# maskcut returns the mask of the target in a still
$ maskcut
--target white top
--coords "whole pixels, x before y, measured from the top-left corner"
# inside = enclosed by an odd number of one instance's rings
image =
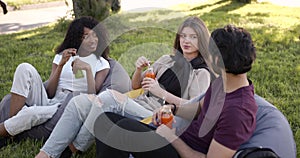
[[[82,78],[75,78],[75,76],[73,73],[71,64],[75,58],[75,57],[71,57],[68,61],[63,67],[60,77],[58,85],[58,89],[59,88],[67,89],[73,91],[87,92],[87,86],[86,71],[82,70],[83,72],[84,77]],[[102,57],[100,57],[100,60],[93,54],[90,55],[85,57],[81,57],[77,56],[76,57],[83,61],[90,64],[93,76],[95,79],[95,74],[100,71],[104,69],[110,68],[110,66],[107,60],[106,60]],[[58,65],[62,57],[62,55],[56,54],[54,58],[53,63]]]

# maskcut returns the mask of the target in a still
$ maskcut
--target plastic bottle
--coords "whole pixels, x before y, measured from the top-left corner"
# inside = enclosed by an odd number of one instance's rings
[[[171,108],[170,106],[163,105],[161,119],[161,123],[166,125],[167,126],[172,129],[172,126],[174,117],[172,113]]]
[[[77,79],[85,77],[84,76],[83,72],[81,71],[83,70],[78,70],[75,75],[76,80]]]
[[[75,77],[76,79],[83,78],[84,77],[83,70],[77,70],[76,74],[75,72]],[[77,56],[74,56],[73,58],[74,60],[80,57]]]
[[[155,74],[152,67],[148,67],[148,68],[145,74],[145,77],[148,77],[154,79],[156,78]]]

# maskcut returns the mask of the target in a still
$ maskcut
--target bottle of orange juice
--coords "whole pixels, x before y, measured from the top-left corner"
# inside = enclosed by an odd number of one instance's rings
[[[154,79],[156,78],[155,74],[152,67],[148,67],[148,68],[145,74],[145,77],[148,77]]]
[[[172,129],[173,119],[173,115],[171,109],[171,107],[169,106],[163,105],[162,111],[161,122],[161,123],[166,125],[167,126]]]

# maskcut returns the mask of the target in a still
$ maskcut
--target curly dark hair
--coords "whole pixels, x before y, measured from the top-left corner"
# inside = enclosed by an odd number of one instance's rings
[[[106,59],[108,59],[109,49],[108,33],[104,26],[96,20],[93,18],[88,16],[84,16],[79,18],[72,21],[69,26],[63,42],[62,41],[61,45],[57,47],[55,51],[57,54],[68,48],[74,48],[78,50],[82,42],[84,31],[84,27],[91,29],[95,30],[94,31],[97,35],[98,39],[98,43],[97,48],[95,52],[93,52],[98,58],[101,56]]]
[[[247,72],[251,70],[252,66],[252,64],[254,61],[256,57],[256,50],[253,43],[250,33],[245,30],[245,29],[233,26],[234,25],[228,25],[223,28],[221,28],[217,29],[212,32],[211,36],[219,50],[222,56],[226,72],[228,73],[237,74],[242,74]]]

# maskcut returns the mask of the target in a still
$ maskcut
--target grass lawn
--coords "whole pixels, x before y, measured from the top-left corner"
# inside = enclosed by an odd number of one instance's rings
[[[43,3],[57,1],[64,1],[62,0],[5,0],[5,4],[6,2],[8,6],[11,6],[16,8],[16,9],[20,7],[20,6],[32,4]]]
[[[138,56],[144,55],[152,60],[157,59],[160,55],[170,53],[176,30],[180,23],[188,16],[197,16],[204,20],[211,32],[216,27],[221,27],[230,23],[247,29],[251,34],[257,49],[257,58],[249,75],[254,83],[256,92],[267,100],[275,105],[287,118],[292,128],[298,151],[297,157],[300,157],[300,119],[299,115],[300,111],[300,38],[300,13],[300,8],[293,8],[277,6],[270,4],[245,4],[228,1],[211,0],[199,5],[191,7],[181,6],[181,10],[171,11],[157,11],[142,13],[118,14],[111,17],[104,22],[109,29],[112,38],[111,45],[111,57],[116,59],[125,67],[129,74],[132,74],[134,67],[134,63]],[[15,68],[19,64],[23,62],[28,62],[34,65],[40,73],[43,80],[47,80],[50,74],[52,61],[54,56],[54,49],[62,40],[67,28],[68,21],[62,19],[57,23],[33,30],[6,35],[0,35],[0,62],[2,66],[0,69],[0,99],[9,92],[11,85]],[[0,157],[33,157],[39,150],[41,143],[27,140],[19,144],[12,144],[7,147],[0,150]],[[82,157],[94,157],[95,153],[94,146],[88,153],[79,156]]]

